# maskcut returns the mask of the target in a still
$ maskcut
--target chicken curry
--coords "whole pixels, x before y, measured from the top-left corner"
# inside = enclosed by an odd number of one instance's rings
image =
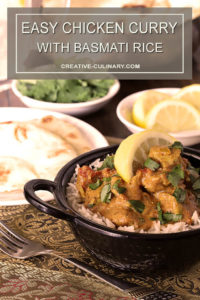
[[[147,230],[151,228],[152,222],[158,220],[163,225],[182,221],[188,224],[192,224],[192,216],[194,212],[200,213],[200,193],[200,183],[199,170],[191,166],[190,162],[185,158],[181,156],[183,149],[181,143],[177,142],[170,146],[155,146],[151,147],[146,161],[143,166],[139,167],[134,175],[129,182],[125,182],[117,173],[113,161],[114,156],[107,156],[104,161],[101,167],[96,170],[88,166],[82,166],[78,171],[77,180],[76,185],[82,199],[84,206],[95,213],[99,213],[114,223],[117,227],[122,226],[129,226],[133,225],[135,229],[140,229]]]

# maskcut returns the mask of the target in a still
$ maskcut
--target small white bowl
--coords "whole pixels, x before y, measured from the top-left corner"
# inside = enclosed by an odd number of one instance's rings
[[[138,126],[133,122],[132,115],[132,110],[133,104],[136,100],[139,95],[145,91],[141,91],[141,92],[134,93],[130,95],[125,98],[118,104],[117,109],[117,115],[119,119],[131,132],[136,133],[145,130],[144,128]],[[168,133],[173,136],[178,140],[185,146],[193,145],[199,143],[200,143],[200,130],[191,130],[187,131],[183,131],[174,133]],[[157,89],[151,89],[153,90],[165,93],[172,95],[176,93],[181,89],[178,88],[161,88]]]
[[[22,94],[17,88],[17,81],[13,81],[12,84],[12,89],[14,93],[27,107],[41,109],[49,110],[76,116],[85,115],[94,112],[98,110],[104,106],[116,95],[119,90],[120,86],[120,82],[116,79],[115,82],[109,89],[108,93],[104,97],[97,99],[85,102],[75,103],[55,103],[44,101],[38,100],[22,95]]]

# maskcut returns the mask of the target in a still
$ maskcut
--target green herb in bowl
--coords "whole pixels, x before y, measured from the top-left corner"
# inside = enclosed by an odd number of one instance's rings
[[[86,102],[91,100],[98,99],[103,97],[107,94],[110,87],[114,84],[114,80],[111,79],[105,80],[98,79],[90,80],[70,79],[72,80],[39,80],[33,81],[19,80],[17,83],[17,88],[23,95],[34,99],[48,102],[61,103],[73,103]]]

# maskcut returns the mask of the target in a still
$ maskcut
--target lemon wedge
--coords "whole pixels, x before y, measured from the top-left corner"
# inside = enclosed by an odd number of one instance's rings
[[[161,101],[162,101],[167,99],[171,97],[167,94],[161,92],[150,90],[142,92],[140,95],[139,94],[133,105],[132,113],[132,117],[135,124],[140,126],[141,127],[145,128],[145,119],[148,112],[149,112],[152,107]]]
[[[155,145],[169,145],[174,143],[175,139],[169,135],[158,131],[151,130],[147,130],[139,133],[133,134],[128,137],[122,141],[117,150],[114,157],[114,164],[118,174],[127,182],[129,182],[131,178],[139,167],[143,166],[143,165],[147,158],[150,148]]]
[[[175,132],[187,130],[191,130],[200,129],[200,113],[191,105],[183,101],[170,100],[166,100],[155,105],[150,111],[147,115],[146,120],[146,128],[150,129],[151,128],[158,129],[167,132]]]
[[[173,97],[175,100],[179,100],[184,101],[192,105],[197,109],[200,110],[200,84],[193,84],[188,86],[187,86],[183,88]]]

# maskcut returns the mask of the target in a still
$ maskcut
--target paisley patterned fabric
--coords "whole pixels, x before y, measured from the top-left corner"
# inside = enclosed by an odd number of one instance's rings
[[[117,290],[87,274],[76,267],[68,263],[61,259],[45,255],[24,260],[19,260],[9,257],[0,251],[0,299],[4,300],[8,299],[29,300],[27,299],[42,300],[90,300],[107,300],[132,299],[128,295]],[[28,238],[36,240],[55,250],[64,257],[70,255],[82,260],[95,267],[100,269],[106,273],[114,275],[125,280],[139,284],[148,287],[155,287],[182,295],[184,300],[200,300],[200,263],[184,271],[168,271],[164,269],[151,273],[142,273],[142,274],[130,272],[126,273],[108,267],[97,261],[86,252],[75,239],[69,228],[68,224],[64,221],[56,219],[40,212],[28,204],[27,205],[0,207],[0,219],[5,221],[9,226],[23,235]]]

